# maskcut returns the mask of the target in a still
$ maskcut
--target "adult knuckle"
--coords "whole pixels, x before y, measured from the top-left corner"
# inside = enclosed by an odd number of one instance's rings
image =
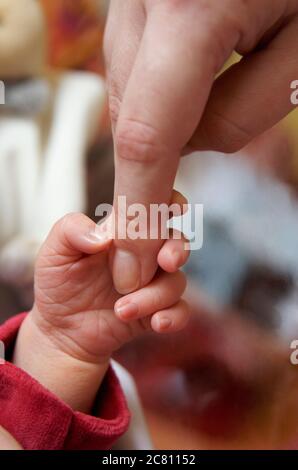
[[[163,146],[160,141],[159,133],[151,126],[138,120],[127,119],[118,124],[116,139],[117,154],[120,159],[129,160],[147,163],[157,161],[163,153]]]

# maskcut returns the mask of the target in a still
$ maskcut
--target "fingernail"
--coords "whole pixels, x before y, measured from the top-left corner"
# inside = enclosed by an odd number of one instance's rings
[[[172,321],[168,318],[161,318],[159,319],[158,320],[158,324],[159,330],[165,330],[169,329],[172,324]]]
[[[113,278],[115,287],[117,291],[121,294],[127,294],[134,291],[138,288],[140,281],[140,264],[137,256],[133,253],[118,248],[115,252],[113,267]]]
[[[106,233],[100,233],[99,231],[95,230],[86,234],[85,237],[89,243],[95,244],[98,243],[105,241],[109,238],[108,237]]]
[[[122,304],[115,305],[115,313],[123,319],[126,320],[136,318],[139,312],[139,308],[137,304],[131,303],[126,303],[128,304],[120,305]]]

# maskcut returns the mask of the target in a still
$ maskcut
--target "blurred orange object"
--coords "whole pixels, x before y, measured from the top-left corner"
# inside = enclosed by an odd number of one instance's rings
[[[40,0],[45,12],[48,23],[49,37],[49,65],[59,68],[75,68],[84,69],[100,73],[102,74],[104,69],[103,64],[102,48],[104,25],[104,18],[101,14],[98,2],[94,0]]]
[[[48,30],[48,65],[57,69],[76,69],[89,71],[104,75],[103,43],[103,38],[105,22],[105,15],[101,9],[98,0],[39,0],[44,10],[47,22]],[[110,138],[111,134],[110,123],[107,102],[100,123],[100,133],[101,139]]]

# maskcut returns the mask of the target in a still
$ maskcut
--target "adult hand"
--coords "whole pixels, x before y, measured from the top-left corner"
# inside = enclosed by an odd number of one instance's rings
[[[117,196],[126,195],[128,204],[141,203],[147,206],[151,203],[169,203],[180,156],[187,149],[212,149],[227,152],[234,152],[287,115],[294,106],[291,102],[291,82],[298,78],[298,0],[111,0],[111,4],[105,39],[105,53],[107,66],[110,109],[114,135],[116,156],[115,206],[117,210]],[[122,293],[130,292],[151,280],[157,267],[156,258],[161,241],[118,240],[113,264],[114,280],[117,290]],[[216,76],[234,49],[244,58],[215,80]]]

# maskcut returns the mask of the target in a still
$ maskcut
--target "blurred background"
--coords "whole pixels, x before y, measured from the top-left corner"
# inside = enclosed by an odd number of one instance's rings
[[[298,114],[297,109],[280,124],[257,139],[239,153],[229,156],[207,152],[192,155],[182,160],[176,187],[188,197],[190,203],[204,203],[204,244],[201,250],[192,252],[186,271],[189,281],[188,295],[193,313],[191,323],[185,331],[167,338],[149,335],[121,350],[116,359],[132,373],[136,381],[154,444],[159,449],[298,448],[298,367],[290,363],[292,341],[298,338]],[[113,194],[113,148],[104,83],[103,36],[108,0],[39,0],[38,8],[28,9],[25,0],[16,0],[19,8],[24,8],[22,31],[24,38],[22,50],[11,40],[11,52],[3,51],[0,37],[0,78],[6,84],[6,104],[0,107],[0,320],[31,308],[34,258],[45,234],[55,220],[67,211],[82,210],[94,218],[95,207],[102,202],[111,203]],[[0,12],[14,3],[0,0]],[[227,66],[241,58],[234,55]]]

